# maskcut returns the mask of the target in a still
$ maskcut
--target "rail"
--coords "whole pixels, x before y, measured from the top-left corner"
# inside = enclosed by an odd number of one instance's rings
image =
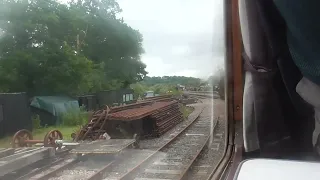
[[[142,162],[132,169],[131,169],[124,175],[118,179],[124,180],[138,178],[136,179],[152,178],[179,179],[179,180],[185,178],[185,175],[208,142],[210,135],[210,118],[202,117],[199,116],[187,126],[178,134],[170,141],[145,158]],[[161,165],[163,169],[159,169],[159,165]],[[213,128],[214,128],[216,124],[213,124]],[[199,114],[200,116],[203,112]],[[173,160],[175,162],[170,162]],[[165,154],[165,157],[162,155]]]
[[[217,124],[217,120],[211,121],[211,108],[205,105],[198,106],[198,111],[189,121],[185,121],[182,126],[165,136],[162,143],[156,143],[149,147],[143,146],[148,150],[134,150],[130,149],[122,151],[119,156],[109,155],[86,155],[76,158],[72,157],[66,158],[62,158],[43,167],[36,171],[27,174],[19,179],[45,180],[46,179],[72,179],[77,178],[89,180],[98,180],[106,178],[106,176],[116,179],[139,179],[148,179],[152,178],[165,179],[183,179],[187,178],[191,171],[194,172],[193,167],[200,168],[194,163],[201,157],[204,150],[207,151],[205,147],[211,142],[210,138],[214,134]],[[200,99],[210,99],[211,96],[215,96],[217,92],[209,91],[201,91],[191,92],[186,92],[187,93]],[[200,167],[207,168],[208,173],[213,166],[209,167],[210,163],[205,162],[206,167]],[[202,171],[195,175],[198,176],[202,173],[202,179],[207,179],[208,176],[204,175]],[[214,131],[209,129],[214,127]],[[114,168],[119,166],[123,168]]]
[[[115,161],[113,160],[107,159],[103,157],[101,158],[97,157],[96,156],[94,161],[89,155],[83,155],[85,156],[81,158],[77,158],[63,159],[65,160],[59,162],[59,164],[52,164],[51,167],[47,167],[47,169],[43,171],[42,172],[30,177],[27,178],[31,180],[32,180],[63,179],[69,179],[71,175],[76,177],[76,179],[91,180],[98,180],[103,179],[103,172]],[[87,158],[84,161],[83,158]],[[75,177],[72,177],[72,179],[75,179]],[[99,161],[96,159],[101,159]]]
[[[184,94],[193,96],[208,97],[213,98],[215,99],[220,97],[218,92],[216,91],[185,91]]]

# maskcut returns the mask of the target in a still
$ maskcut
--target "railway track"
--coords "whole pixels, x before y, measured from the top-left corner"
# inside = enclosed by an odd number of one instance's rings
[[[108,180],[133,179],[137,180],[182,179],[186,179],[186,176],[189,176],[190,168],[203,151],[210,140],[210,135],[216,125],[213,121],[211,110],[212,108],[211,104],[204,104],[208,100],[203,100],[204,102],[200,111],[193,116],[192,120],[181,123],[181,126],[177,129],[164,135],[162,140],[151,147],[145,146],[146,149],[126,149],[117,155],[86,155],[81,158],[77,158],[70,156],[58,160],[42,167],[23,176],[18,180],[66,180],[99,180],[103,179]]]
[[[187,92],[185,93],[192,97],[196,97],[205,99],[206,98],[211,98],[216,99],[220,98],[219,94],[215,92],[203,92],[199,91],[201,92]]]
[[[211,109],[207,107],[200,115],[196,120],[189,124],[181,133],[177,134],[175,138],[162,147],[156,151],[152,153],[139,164],[135,167],[119,178],[119,179],[126,180],[132,179],[136,180],[157,179],[184,179],[190,167],[194,162],[199,155],[202,150],[207,144],[210,137],[210,127],[214,127],[211,121],[212,119],[209,112]]]
[[[37,162],[31,164],[22,168],[7,174],[1,177],[0,178],[0,179],[13,180],[29,180],[29,178],[41,172],[54,165],[61,163],[68,154],[69,150],[67,149],[65,149],[58,152],[56,152],[56,157],[52,158],[45,158]],[[38,148],[17,148],[15,151],[15,153],[21,153],[29,151],[27,150],[30,149],[36,149]]]
[[[112,164],[114,160],[112,156],[104,155],[84,155],[86,156],[76,158],[72,157],[66,158],[58,163],[52,164],[41,172],[33,176],[25,178],[23,179],[34,180],[95,180],[102,179],[102,172]]]
[[[214,100],[213,105],[214,113],[213,111],[214,116],[214,120],[215,118],[217,120],[217,124],[213,133],[212,134],[208,147],[203,152],[202,151],[200,157],[196,160],[198,161],[194,163],[191,168],[192,170],[188,172],[187,179],[194,180],[207,180],[211,178],[217,167],[221,158],[225,152],[226,145],[227,145],[225,140],[226,136],[226,132],[225,130],[227,126],[227,121],[225,121],[225,105],[224,101],[219,99],[220,100]]]
[[[87,155],[82,158],[66,157],[62,160],[60,159],[54,162],[49,165],[44,166],[36,171],[23,176],[23,177],[18,180],[65,180],[65,179],[72,180],[80,180],[111,179],[121,179],[125,178],[127,174],[136,169],[139,162],[144,162],[152,156],[156,155],[157,150],[156,149],[160,150],[169,144],[171,144],[175,138],[180,134],[187,130],[190,125],[197,121],[201,125],[202,122],[197,120],[199,116],[203,111],[203,107],[187,125],[182,125],[182,130],[178,132],[171,133],[171,140],[165,140],[161,143],[158,144],[158,148],[154,148],[150,147],[147,149],[141,150],[129,149],[123,150],[120,154],[116,156],[108,155],[102,155],[94,157],[91,155]],[[194,132],[188,131],[191,136]],[[115,169],[118,171],[111,171]],[[159,145],[161,146],[159,149]]]

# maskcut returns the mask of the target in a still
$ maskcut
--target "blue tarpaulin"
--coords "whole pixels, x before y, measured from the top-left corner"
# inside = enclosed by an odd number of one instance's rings
[[[35,96],[32,100],[31,105],[30,103],[31,106],[45,111],[51,114],[55,117],[56,121],[55,124],[61,124],[61,116],[65,113],[72,110],[72,111],[79,110],[80,112],[80,109],[78,101],[69,97],[65,96]]]

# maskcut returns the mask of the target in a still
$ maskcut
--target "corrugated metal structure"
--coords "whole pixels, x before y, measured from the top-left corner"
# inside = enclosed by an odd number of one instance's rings
[[[16,132],[21,129],[25,129],[32,130],[32,123],[31,116],[27,94],[23,92],[19,93],[1,93],[0,96],[0,137],[4,137],[5,135],[12,134]]]

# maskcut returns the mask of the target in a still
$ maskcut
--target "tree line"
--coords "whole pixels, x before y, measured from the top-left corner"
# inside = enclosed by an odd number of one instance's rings
[[[199,78],[190,77],[180,76],[165,76],[151,77],[147,76],[143,79],[143,83],[150,86],[151,85],[162,84],[166,84],[175,85],[180,84],[186,86],[198,86],[204,81]]]
[[[173,89],[178,84],[194,87],[210,84],[214,86],[219,78],[215,75],[206,80],[192,77],[176,76],[148,77],[145,69],[146,65],[141,60],[141,55],[145,52],[142,45],[143,39],[142,34],[137,30],[130,27],[119,15],[122,11],[116,0],[101,0],[97,1],[87,0],[72,0],[67,3],[62,3],[56,0],[1,0],[0,6],[0,92],[27,92],[29,96],[40,95],[53,95],[64,94],[72,96],[106,90],[134,87],[138,90],[139,94],[145,90],[153,90],[159,94]]]
[[[0,92],[26,92],[30,95],[44,95],[63,94],[76,95],[104,90],[129,87],[130,84],[141,81],[146,75],[146,66],[140,59],[144,50],[142,46],[143,38],[140,32],[132,28],[117,15],[122,11],[116,0],[101,0],[97,1],[87,0],[73,0],[67,3],[61,3],[55,0],[1,0],[0,6]]]

